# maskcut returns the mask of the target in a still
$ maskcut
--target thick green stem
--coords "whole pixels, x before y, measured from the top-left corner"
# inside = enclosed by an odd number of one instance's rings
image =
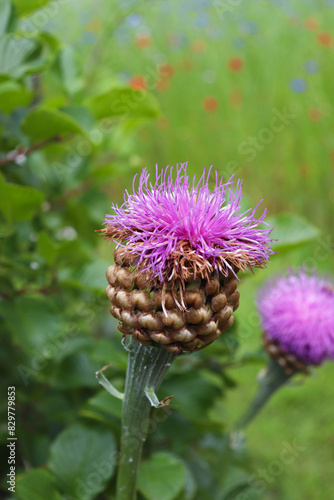
[[[152,406],[144,390],[157,391],[164,377],[176,356],[159,345],[155,347],[145,347],[131,337],[128,348],[129,352],[124,396],[123,400],[122,417],[121,449],[117,481],[117,493],[116,500],[136,500],[136,487],[137,473],[142,451],[143,444],[147,436],[150,421],[149,417]]]
[[[293,374],[286,374],[276,360],[270,358],[268,364],[267,371],[259,383],[259,387],[257,393],[244,414],[237,423],[237,428],[239,429],[244,428],[253,420],[270,398],[274,392],[287,382]]]

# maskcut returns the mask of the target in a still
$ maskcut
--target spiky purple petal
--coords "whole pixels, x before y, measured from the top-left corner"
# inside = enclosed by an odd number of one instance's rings
[[[127,248],[138,256],[136,264],[145,265],[145,269],[150,269],[161,282],[167,277],[171,257],[175,251],[183,252],[182,247],[183,242],[187,242],[193,254],[201,258],[213,268],[221,271],[222,263],[225,271],[237,262],[236,266],[244,270],[247,266],[263,267],[272,252],[269,235],[272,229],[264,220],[267,210],[256,220],[254,208],[240,214],[240,203],[242,196],[242,181],[238,180],[235,190],[233,176],[225,183],[216,175],[215,188],[211,192],[208,185],[211,168],[207,173],[204,168],[201,178],[197,182],[194,175],[192,182],[187,175],[187,163],[180,164],[157,172],[155,184],[150,183],[147,169],[143,170],[139,179],[139,186],[135,190],[135,178],[133,184],[133,194],[125,193],[123,206],[113,205],[114,215],[106,215],[105,222],[106,226],[105,233],[114,234],[117,241],[125,240]]]

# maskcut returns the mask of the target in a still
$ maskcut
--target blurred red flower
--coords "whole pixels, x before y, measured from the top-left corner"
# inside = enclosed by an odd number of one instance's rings
[[[172,65],[168,63],[162,63],[159,68],[159,72],[162,77],[170,77],[174,75],[174,69]]]
[[[322,45],[327,47],[331,45],[333,41],[330,33],[326,32],[321,32],[317,37],[317,39],[318,43]]]
[[[151,38],[147,35],[140,35],[136,38],[135,43],[138,48],[145,48],[151,45]]]
[[[196,40],[194,40],[191,45],[191,50],[192,48],[193,52],[200,53],[204,52],[206,49],[206,45],[204,41],[200,39]]]
[[[212,112],[216,111],[218,108],[218,101],[215,97],[211,96],[208,96],[204,98],[203,102],[203,106],[205,110],[205,111]]]
[[[130,87],[131,87],[136,90],[146,90],[147,88],[147,83],[146,78],[140,75],[135,75],[133,76],[132,76],[129,83]]]
[[[236,72],[240,71],[243,67],[244,64],[242,59],[238,57],[233,57],[235,58],[231,58],[228,63],[229,69],[234,72]]]
[[[164,77],[162,77],[156,82],[155,87],[155,89],[160,92],[164,92],[168,91],[170,86],[170,82],[168,78]]]
[[[313,31],[315,31],[319,26],[319,21],[317,19],[313,18],[307,18],[305,21],[305,26],[308,30]]]
[[[309,112],[309,117],[311,120],[316,122],[321,120],[322,115],[321,110],[317,108],[311,108]]]

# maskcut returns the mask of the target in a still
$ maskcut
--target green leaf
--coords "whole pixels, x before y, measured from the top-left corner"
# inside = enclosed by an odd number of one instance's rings
[[[67,358],[73,359],[77,354],[83,354],[88,353],[90,354],[96,342],[89,336],[84,335],[82,330],[79,326],[79,320],[78,324],[72,325],[73,329],[67,334],[61,349],[55,357],[56,363],[61,363]],[[92,370],[91,375],[93,379],[94,370]],[[89,355],[89,361],[91,365],[91,360]],[[75,330],[75,325],[77,328]],[[95,385],[96,388],[96,382]]]
[[[261,348],[255,351],[245,351],[240,357],[240,361],[244,363],[251,364],[263,364],[267,362],[267,355],[263,348]]]
[[[103,390],[96,394],[96,395],[89,399],[82,411],[82,415],[88,409],[107,416],[121,418],[122,410],[122,402],[120,399],[112,397],[109,393]]]
[[[92,500],[100,492],[104,490],[107,483],[113,474],[115,468],[116,458],[116,447],[113,435],[107,429],[95,427],[88,427],[82,424],[78,423],[66,429],[58,435],[51,447],[49,466],[56,477],[58,486],[64,493],[69,495],[78,500]]]
[[[49,237],[48,233],[44,231],[39,234],[38,239],[37,250],[37,254],[41,256],[44,260],[49,265],[53,264],[56,259],[58,255],[58,249],[59,245],[58,245]]]
[[[186,481],[186,469],[184,464],[180,458],[167,453],[161,452],[155,454],[147,461],[140,464],[138,476],[138,489],[147,500],[174,500],[181,492],[184,489]]]
[[[57,110],[44,108],[39,108],[28,113],[22,123],[21,128],[24,134],[34,141],[39,141],[47,139],[75,134],[86,134],[79,123],[70,116],[63,112]]]
[[[52,0],[28,0],[30,1],[24,0],[12,0],[13,3],[19,15],[26,15],[42,7],[51,1]]]
[[[278,240],[277,242],[273,242],[272,248],[276,251],[283,251],[300,246],[313,240],[319,235],[319,230],[305,219],[298,215],[286,213],[283,213],[273,217],[268,217],[267,221],[274,229],[271,234],[271,237]]]
[[[83,352],[79,352],[67,357],[58,365],[53,365],[53,370],[48,379],[49,383],[62,390],[83,387],[89,387],[96,388],[97,384],[95,373],[101,366],[97,363],[92,361],[90,355]]]
[[[12,13],[12,6],[10,0],[1,0],[0,3],[0,35],[6,33],[8,26],[9,25]]]
[[[191,470],[187,464],[184,464],[186,469],[186,476],[185,487],[180,496],[177,497],[177,500],[192,500],[195,496],[197,489],[197,485],[195,479]]]
[[[81,239],[78,238],[72,241],[64,241],[60,244],[58,252],[59,261],[62,263],[62,266],[70,266],[71,268],[79,266],[88,261],[92,258],[89,248],[86,247]]]
[[[95,122],[94,117],[90,111],[86,107],[82,106],[74,106],[70,106],[62,107],[61,110],[78,122],[81,126],[84,129],[88,132],[92,130]]]
[[[44,199],[44,194],[33,187],[19,185],[5,182],[4,178],[0,175],[0,210],[8,222],[27,220],[31,219],[35,213],[40,207]]]
[[[51,51],[54,54],[58,53],[61,48],[62,44],[61,40],[56,37],[53,33],[47,32],[40,32],[35,35],[37,40],[38,40],[45,44]]]
[[[59,55],[59,64],[62,84],[66,90],[68,94],[72,96],[80,90],[83,86],[83,80],[81,76],[78,61],[76,54],[74,50],[71,46],[67,45],[62,50]]]
[[[205,416],[211,407],[215,398],[222,392],[205,379],[201,371],[196,371],[196,383],[194,383],[194,372],[180,374],[172,376],[166,379],[163,384],[163,390],[168,394],[174,394],[174,406],[178,406],[178,411],[192,422],[202,423]]]
[[[47,470],[31,470],[22,476],[18,476],[16,487],[16,496],[18,500],[45,500],[46,498],[49,500],[60,500],[61,498],[60,493],[56,489],[54,478],[52,476]]]
[[[7,222],[8,223],[4,223],[3,221],[0,221],[0,238],[6,238],[12,235],[14,231],[14,229],[12,225]]]
[[[84,266],[79,270],[72,273],[71,279],[79,282],[82,287],[86,289],[103,291],[105,288],[107,283],[106,282],[105,274],[108,267],[109,267],[110,263],[101,260],[97,260],[93,262]]]
[[[94,342],[93,350],[91,351],[91,355],[93,359],[101,363],[102,366],[107,364],[111,364],[111,369],[117,369],[126,370],[127,362],[127,353],[119,341],[117,343],[110,340],[99,339]]]
[[[100,119],[108,117],[136,117],[153,118],[159,115],[159,106],[154,96],[146,91],[135,90],[125,86],[123,87],[115,87],[104,93],[90,98],[87,103],[88,106],[99,120]]]
[[[243,436],[239,442],[234,445],[239,446],[239,450],[229,450],[233,454],[228,453],[222,461],[222,467],[224,467],[224,473],[221,477],[221,485],[219,497],[223,500],[238,500],[240,497],[243,498],[242,492],[244,492],[250,488],[252,482],[249,477],[249,456],[247,456],[245,463],[245,467],[243,467],[241,458],[238,454],[246,451],[245,448],[245,437]],[[253,496],[250,492],[245,498],[253,498]]]
[[[250,485],[249,481],[245,480],[246,481],[241,482],[234,486],[226,493],[225,494],[222,500],[236,500],[240,498],[240,494],[248,489],[249,489]]]
[[[34,297],[29,297],[21,296],[11,303],[0,303],[0,312],[6,321],[9,328],[13,333],[13,336],[17,343],[30,354],[34,354],[35,358],[42,358],[47,359],[50,354],[49,350],[52,349],[57,352],[57,341],[62,333],[61,328],[60,318],[55,310],[50,306],[50,301],[43,297],[38,296]]]
[[[7,75],[16,79],[20,79],[27,75],[46,69],[52,60],[49,45],[40,40],[32,35],[20,36],[12,34],[8,34],[1,37],[0,42],[0,75]]]
[[[0,84],[0,108],[3,113],[11,113],[15,108],[27,106],[32,98],[32,93],[26,89],[18,83],[14,81],[7,81]]]
[[[95,397],[89,400],[79,411],[79,416],[104,424],[117,435],[120,433],[120,424],[122,409],[122,401],[116,398],[112,397],[109,393],[104,390],[100,391]]]

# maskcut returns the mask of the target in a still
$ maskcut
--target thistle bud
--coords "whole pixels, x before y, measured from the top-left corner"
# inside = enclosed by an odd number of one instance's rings
[[[270,357],[275,359],[288,375],[298,371],[307,372],[310,365],[319,365],[327,359],[334,359],[334,287],[328,279],[321,278],[314,273],[309,274],[302,270],[295,272],[290,272],[287,276],[279,277],[265,284],[260,291],[258,299],[258,308],[262,319],[263,335],[263,344]]]

